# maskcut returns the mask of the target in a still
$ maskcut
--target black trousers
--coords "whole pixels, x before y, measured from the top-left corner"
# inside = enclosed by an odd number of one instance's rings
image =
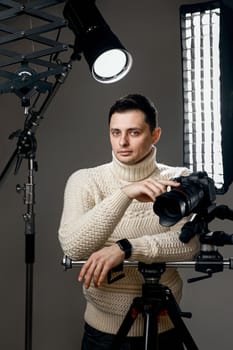
[[[85,325],[84,334],[82,342],[82,346],[81,350],[111,350],[111,346],[115,335],[110,334],[99,331],[93,328],[86,323]],[[172,329],[159,335],[159,350],[185,350],[179,339],[176,330]],[[144,344],[143,337],[127,337],[124,342],[118,350],[144,350]]]

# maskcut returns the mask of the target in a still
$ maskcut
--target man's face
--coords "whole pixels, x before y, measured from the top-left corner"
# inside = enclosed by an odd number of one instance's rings
[[[122,113],[116,112],[112,115],[110,123],[110,139],[113,152],[116,158],[120,161],[125,164],[132,165],[138,163],[148,155],[152,149],[152,145],[157,143],[160,137],[161,132],[161,128],[156,128],[152,133],[149,126],[145,121],[145,116],[143,112],[139,110],[128,110],[130,111],[120,112]]]

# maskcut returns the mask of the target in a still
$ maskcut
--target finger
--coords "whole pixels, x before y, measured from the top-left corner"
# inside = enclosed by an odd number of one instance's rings
[[[87,290],[89,288],[93,277],[96,266],[95,263],[93,263],[86,272],[85,277],[84,275],[85,283],[84,281],[84,286]]]
[[[153,186],[155,186],[161,189],[162,190],[163,190],[170,184],[171,186],[171,181],[161,180],[148,179],[147,182],[149,184]]]
[[[111,268],[107,265],[104,265],[104,267],[102,269],[96,284],[97,284],[97,288],[98,287],[103,283],[106,278],[108,273]]]
[[[145,184],[144,184],[143,188],[142,195],[145,199],[147,197],[152,201],[154,201],[156,196],[155,191],[150,187],[152,186],[149,186]]]
[[[170,186],[174,187],[172,186],[176,187],[180,185],[180,183],[176,181],[172,180],[160,180],[158,181],[166,186]]]
[[[161,183],[159,181],[153,184],[155,185],[153,186],[154,190],[155,191],[157,195],[162,193],[166,192],[167,188],[167,186],[165,184]]]
[[[152,181],[154,182],[149,182],[145,183],[145,186],[148,188],[152,195],[153,200],[159,195],[165,192],[166,192],[167,187],[163,184],[160,183],[156,181],[157,182]]]
[[[78,281],[80,281],[81,282],[86,274],[88,270],[92,263],[93,262],[89,259],[82,267],[82,268],[79,274]]]
[[[158,181],[153,180],[153,181],[149,183],[151,183],[155,192],[156,192],[156,196],[160,195],[161,194],[171,190],[172,187],[176,187],[180,186],[180,183],[177,182],[172,180],[156,180]]]
[[[98,264],[95,269],[93,275],[93,281],[95,286],[97,287],[99,286],[98,283],[100,277],[103,269],[103,265],[102,263],[98,263]]]

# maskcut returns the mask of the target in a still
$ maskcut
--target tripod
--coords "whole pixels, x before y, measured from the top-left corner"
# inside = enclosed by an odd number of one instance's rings
[[[144,318],[144,340],[145,350],[155,350],[159,349],[158,340],[158,319],[161,312],[166,311],[176,329],[181,343],[185,345],[188,350],[199,350],[180,316],[191,318],[191,313],[182,313],[170,289],[166,286],[159,283],[162,274],[165,270],[165,263],[161,263],[148,265],[139,262],[138,269],[143,275],[145,282],[142,287],[142,296],[134,299],[116,335],[111,350],[118,350],[123,341],[140,312]]]
[[[201,249],[199,253],[193,261],[184,261],[160,263],[156,263],[149,265],[138,262],[124,261],[125,266],[137,266],[139,270],[142,274],[145,282],[142,286],[142,296],[134,299],[115,337],[111,350],[119,350],[120,346],[123,342],[138,315],[142,314],[145,320],[144,325],[144,350],[159,350],[158,337],[158,318],[164,310],[170,318],[177,332],[181,344],[185,346],[187,350],[198,350],[198,348],[186,327],[181,317],[191,317],[191,313],[185,313],[181,311],[170,289],[166,286],[159,283],[162,274],[166,267],[177,268],[186,268],[195,267],[196,272],[201,272],[206,275],[187,280],[190,283],[212,277],[212,274],[221,271],[226,267],[233,269],[233,258],[223,259],[222,255],[217,251],[217,246],[223,246],[226,244],[233,244],[233,234],[228,234],[222,231],[209,232],[208,223],[216,218],[233,220],[233,211],[224,205],[218,206],[214,205],[197,214],[193,220],[186,223],[181,230],[180,239],[183,243],[187,243],[194,235],[198,234],[201,245]],[[86,261],[72,261],[69,257],[64,256],[62,262],[65,270],[83,265]],[[107,283],[111,283],[124,276],[123,272],[117,277],[111,278],[111,273]],[[115,268],[113,272],[123,271]]]
[[[158,350],[158,332],[157,321],[161,311],[166,311],[173,323],[181,343],[185,345],[188,350],[196,350],[198,349],[180,316],[191,318],[191,313],[185,313],[181,311],[169,288],[159,283],[160,278],[166,267],[171,268],[195,268],[196,271],[208,274],[208,275],[190,279],[189,278],[188,282],[200,281],[202,279],[211,277],[213,273],[221,271],[225,268],[233,269],[233,258],[225,259],[216,251],[214,255],[208,253],[208,256],[205,251],[192,261],[181,261],[161,263],[156,263],[148,265],[138,262],[124,261],[124,267],[138,267],[139,271],[143,274],[145,282],[142,287],[142,296],[135,298],[116,336],[113,344],[110,350],[119,350],[120,347],[139,313],[142,313],[145,318],[144,331],[144,338],[145,350]],[[76,261],[71,259],[67,256],[63,256],[62,263],[65,269],[65,271],[74,267],[81,267],[86,261]],[[224,237],[221,234],[221,245],[225,245],[222,240],[224,238],[224,242],[229,241],[233,244],[233,235],[224,234]],[[121,273],[116,279],[123,278],[125,274]],[[214,242],[216,245],[216,236],[219,237],[217,232],[214,236]],[[211,236],[208,236],[208,246],[210,237],[213,244]],[[115,277],[110,283],[116,281]]]

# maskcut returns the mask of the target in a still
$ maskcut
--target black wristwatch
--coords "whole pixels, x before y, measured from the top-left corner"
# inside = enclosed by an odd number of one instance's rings
[[[130,242],[129,243],[128,239],[123,239],[116,241],[116,245],[117,243],[118,245],[123,252],[124,250],[125,255],[125,259],[127,259],[131,256],[132,252],[132,246]]]

